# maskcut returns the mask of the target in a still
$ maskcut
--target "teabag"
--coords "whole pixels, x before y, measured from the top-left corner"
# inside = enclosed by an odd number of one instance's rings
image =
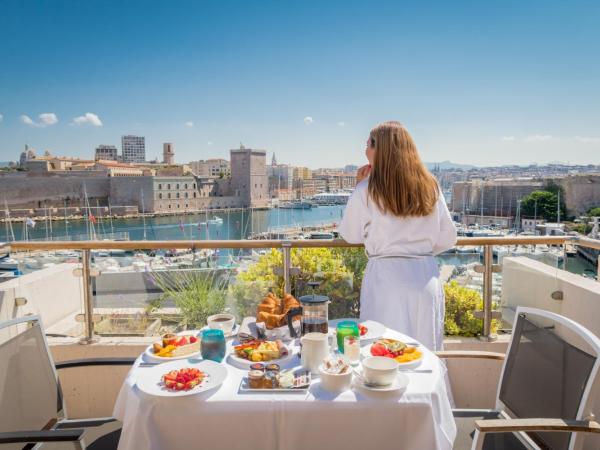
[[[323,368],[327,373],[334,374],[341,374],[346,373],[349,369],[349,365],[347,361],[343,357],[334,355],[329,355],[323,362]]]

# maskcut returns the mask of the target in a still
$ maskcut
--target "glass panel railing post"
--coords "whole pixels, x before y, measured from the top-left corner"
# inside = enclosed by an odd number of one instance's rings
[[[291,260],[291,243],[288,241],[282,241],[283,270],[284,288],[284,294],[291,294],[290,274]]]
[[[492,284],[493,280],[492,276],[493,270],[493,245],[484,246],[483,264],[484,262],[483,285],[483,339],[491,339],[492,311]]]
[[[94,342],[94,328],[93,305],[92,280],[91,267],[91,251],[85,248],[82,252],[82,276],[84,308],[84,335],[80,340],[80,344],[89,344]]]

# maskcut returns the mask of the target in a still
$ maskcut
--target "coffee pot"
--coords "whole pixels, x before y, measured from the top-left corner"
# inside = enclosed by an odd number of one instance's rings
[[[330,301],[328,296],[314,294],[314,288],[313,293],[309,295],[302,296],[298,299],[301,305],[288,311],[287,316],[287,321],[291,337],[294,338],[298,337],[297,333],[292,324],[292,318],[300,314],[301,318],[301,336],[314,332],[328,334],[328,305]]]

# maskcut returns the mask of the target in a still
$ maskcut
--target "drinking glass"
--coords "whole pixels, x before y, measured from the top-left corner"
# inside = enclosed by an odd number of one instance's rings
[[[359,337],[360,335],[358,326],[357,322],[353,321],[342,321],[337,324],[336,334],[338,350],[340,353],[344,353],[344,338],[347,336],[354,336]]]
[[[201,354],[203,359],[211,360],[216,362],[220,362],[225,358],[226,347],[224,334],[221,329],[209,329],[202,332],[201,343]]]
[[[355,365],[359,363],[360,359],[360,338],[353,335],[344,336],[343,351],[344,356],[351,365]]]

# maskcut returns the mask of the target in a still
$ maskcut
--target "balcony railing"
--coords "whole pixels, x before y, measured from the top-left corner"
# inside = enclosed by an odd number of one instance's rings
[[[92,278],[97,275],[97,270],[92,267],[91,251],[96,250],[155,250],[190,249],[194,250],[213,249],[281,249],[283,266],[280,270],[283,277],[284,293],[291,292],[291,249],[361,247],[361,244],[350,244],[342,240],[216,240],[205,241],[173,240],[171,241],[76,241],[14,242],[9,245],[12,251],[72,250],[81,252],[81,260],[82,266],[80,272],[83,278],[83,298],[84,336],[80,343],[89,343],[94,341],[94,327]],[[493,340],[492,323],[494,316],[492,296],[493,274],[501,269],[493,263],[494,246],[541,245],[541,244],[566,247],[566,244],[600,250],[600,240],[571,236],[521,236],[519,237],[463,237],[458,239],[457,246],[483,247],[483,256],[482,263],[476,267],[476,271],[483,274],[482,292],[483,302],[483,310],[477,312],[483,323],[482,339]],[[597,268],[600,281],[600,261]]]

